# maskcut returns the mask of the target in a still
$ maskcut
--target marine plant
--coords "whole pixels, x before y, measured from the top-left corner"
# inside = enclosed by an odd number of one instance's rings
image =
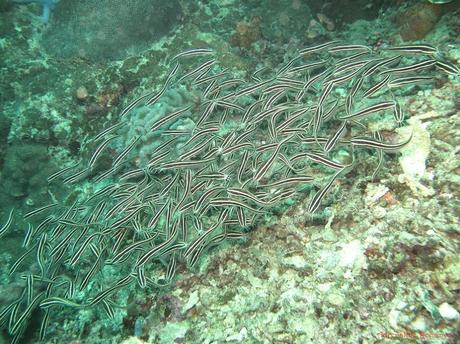
[[[311,196],[308,213],[316,212],[336,181],[361,164],[364,150],[375,150],[378,160],[374,176],[384,160],[384,152],[396,150],[409,142],[410,136],[395,142],[385,142],[380,132],[370,132],[368,123],[377,116],[394,120],[395,125],[404,125],[405,110],[397,98],[398,89],[433,82],[434,68],[459,76],[459,68],[441,59],[436,48],[428,45],[413,45],[373,50],[367,46],[332,41],[303,49],[275,72],[265,68],[255,71],[249,80],[236,79],[230,70],[220,68],[215,51],[204,47],[179,53],[170,60],[171,70],[160,88],[136,98],[121,111],[116,121],[110,124],[86,145],[87,157],[77,164],[64,168],[49,176],[48,182],[74,186],[75,190],[66,200],[53,202],[24,214],[24,219],[30,223],[23,245],[24,253],[8,268],[11,281],[18,279],[25,281],[20,297],[0,310],[0,322],[16,343],[22,338],[33,315],[40,317],[39,339],[45,338],[49,322],[58,309],[66,307],[77,311],[97,306],[103,307],[109,317],[113,317],[117,293],[136,284],[141,288],[158,288],[172,281],[179,264],[193,267],[211,248],[224,242],[242,239],[250,228],[256,225],[261,217],[275,207],[287,207],[294,200]],[[4,235],[13,223],[13,209],[0,234]]]

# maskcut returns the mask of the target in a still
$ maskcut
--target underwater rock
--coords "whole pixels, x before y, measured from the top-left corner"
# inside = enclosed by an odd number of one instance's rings
[[[333,22],[336,28],[341,28],[344,24],[353,22],[360,19],[368,19],[375,18],[378,14],[378,9],[384,5],[385,1],[381,0],[367,1],[369,0],[343,0],[341,1],[333,1],[329,2],[317,1],[309,1],[307,2],[315,16],[321,21],[325,16],[332,22]],[[324,26],[329,26],[328,30],[330,30],[330,23]]]
[[[11,5],[10,1],[6,0],[0,0],[0,12],[6,12],[11,6]]]
[[[143,341],[136,337],[129,337],[129,338],[123,341],[122,344],[143,344],[147,342]]]
[[[420,180],[426,177],[426,161],[428,158],[431,148],[431,142],[430,135],[424,124],[418,118],[410,118],[407,122],[411,125],[404,128],[400,128],[396,131],[403,135],[410,135],[412,132],[412,138],[409,144],[401,149],[401,154],[399,161],[404,173],[400,178],[400,182],[405,182],[412,190],[416,194],[424,196],[431,196],[434,192],[433,190],[420,183]]]
[[[81,57],[96,61],[119,59],[127,55],[127,50],[139,50],[168,33],[178,21],[181,15],[181,7],[177,0],[164,1],[160,0],[88,0],[74,1],[62,0],[57,4],[53,13],[53,17],[44,35],[42,43],[50,54],[63,58],[70,58]]]
[[[424,176],[426,168],[426,160],[429,154],[431,145],[429,133],[424,125],[419,120],[411,119],[411,128],[399,129],[399,132],[407,132],[412,133],[412,139],[409,144],[401,149],[402,154],[399,160],[405,174],[411,178],[420,178]]]
[[[303,38],[308,30],[308,26],[312,16],[309,4],[305,2],[296,0],[264,0],[256,3],[257,5],[254,9],[254,14],[257,19],[257,24],[260,28],[261,36],[268,41],[281,43],[287,42],[291,39],[295,38],[299,39]]]
[[[0,180],[0,188],[2,191],[2,199],[21,199],[29,195],[41,195],[40,191],[47,185],[45,178],[50,172],[49,159],[45,145],[38,143],[16,143],[8,147],[5,158],[5,162],[3,168],[3,176]],[[32,165],[31,161],[35,162]],[[41,173],[36,172],[41,171]]]
[[[235,46],[242,48],[249,49],[251,45],[261,38],[260,21],[260,17],[256,16],[251,19],[249,23],[245,22],[238,22],[236,25],[236,32],[230,38],[230,43]]]
[[[180,343],[184,342],[184,338],[189,329],[189,322],[180,322],[178,323],[167,323],[165,327],[159,332],[159,338],[158,343],[163,344],[176,343]]]
[[[11,125],[11,123],[10,119],[6,117],[3,113],[0,113],[0,168],[3,164],[3,160],[7,150],[7,140],[9,133]]]
[[[338,253],[340,258],[338,265],[341,267],[346,267],[351,268],[353,267],[359,270],[365,264],[365,260],[364,251],[363,247],[359,240],[354,240],[344,245],[340,252]]]
[[[428,3],[417,3],[411,7],[406,11],[397,19],[400,26],[400,35],[404,41],[416,40],[424,38],[434,27],[440,18],[441,14],[441,8],[440,6]]]
[[[460,318],[460,316],[456,309],[454,308],[449,304],[445,302],[439,306],[439,312],[442,317],[447,320],[456,320]]]

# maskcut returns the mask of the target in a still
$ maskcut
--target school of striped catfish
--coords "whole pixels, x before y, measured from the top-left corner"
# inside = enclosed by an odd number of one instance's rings
[[[318,211],[335,182],[360,165],[361,150],[374,150],[378,158],[373,177],[378,173],[386,151],[396,151],[410,141],[410,136],[395,142],[385,142],[380,132],[371,132],[368,128],[369,121],[388,116],[399,126],[404,125],[406,114],[403,105],[397,96],[401,88],[430,84],[443,73],[459,77],[459,67],[444,59],[435,47],[423,44],[374,49],[367,46],[331,41],[300,50],[297,55],[274,72],[266,68],[255,71],[248,80],[233,78],[231,70],[220,68],[217,54],[209,48],[196,48],[178,54],[170,60],[171,69],[161,88],[136,98],[122,110],[117,119],[90,141],[91,153],[79,163],[60,170],[49,176],[48,182],[77,185],[83,181],[93,183],[93,194],[83,193],[70,204],[55,202],[33,210],[22,216],[29,224],[21,254],[9,269],[10,280],[23,280],[24,289],[18,299],[0,309],[0,325],[10,333],[13,343],[20,342],[32,317],[40,319],[39,338],[45,338],[50,320],[59,308],[67,307],[76,311],[99,305],[113,318],[117,291],[136,284],[141,288],[160,287],[171,282],[179,265],[192,267],[213,247],[223,242],[242,239],[264,214],[288,199],[309,199],[308,214]],[[174,110],[151,124],[120,148],[120,130],[127,125],[127,119],[138,106],[151,107],[161,102],[166,92],[180,86],[200,96],[200,101]],[[149,153],[148,161],[135,161],[136,152],[143,143],[143,135],[160,130],[158,145]],[[1,237],[13,226],[14,209],[0,230]],[[190,127],[174,126],[177,121],[186,118],[194,124]],[[101,163],[102,158],[111,160],[110,166]],[[31,269],[31,259],[36,262]]]

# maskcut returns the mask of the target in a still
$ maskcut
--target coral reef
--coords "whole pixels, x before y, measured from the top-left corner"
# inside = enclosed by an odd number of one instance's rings
[[[395,2],[337,1],[330,2],[233,0],[181,1],[181,22],[157,42],[146,36],[115,48],[71,41],[74,50],[40,45],[67,22],[64,9],[89,3],[63,1],[45,29],[37,18],[39,5],[10,7],[0,14],[0,100],[1,156],[0,237],[0,342],[81,343],[207,343],[220,342],[265,343],[424,341],[455,342],[460,306],[456,293],[460,280],[458,208],[458,155],[460,32],[455,3],[445,4],[423,41],[402,43],[406,36],[394,20],[413,14],[417,24],[420,1]],[[90,37],[99,30],[95,21],[81,37]],[[124,50],[132,43],[141,49]],[[190,51],[193,47],[213,49]]]

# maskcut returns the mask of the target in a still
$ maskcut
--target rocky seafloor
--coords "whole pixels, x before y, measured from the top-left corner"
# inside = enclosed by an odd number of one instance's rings
[[[398,98],[407,110],[405,123],[399,128],[379,120],[367,124],[388,138],[412,132],[412,140],[398,152],[386,155],[377,177],[371,178],[378,161],[375,155],[369,154],[359,168],[334,184],[317,214],[310,214],[308,193],[287,208],[276,209],[266,215],[241,243],[229,243],[212,250],[191,272],[181,266],[171,285],[155,289],[130,288],[119,292],[114,318],[110,319],[99,309],[64,309],[49,322],[45,343],[384,343],[388,342],[427,343],[453,343],[458,340],[460,299],[459,219],[460,161],[459,155],[460,77],[442,75],[430,86],[423,85],[399,91]],[[58,198],[70,192],[58,185],[48,185],[45,178],[59,167],[68,166],[79,160],[88,137],[94,136],[133,99],[147,90],[160,87],[167,74],[166,63],[173,55],[192,46],[209,46],[218,52],[221,63],[239,77],[246,77],[261,67],[276,68],[305,46],[334,39],[377,47],[388,45],[429,44],[436,46],[450,62],[460,64],[460,13],[458,2],[435,6],[422,1],[341,1],[321,6],[300,0],[265,1],[220,0],[212,1],[177,1],[178,12],[166,33],[153,43],[143,36],[141,46],[127,46],[136,36],[128,37],[132,29],[126,30],[120,56],[114,47],[116,39],[104,49],[98,41],[84,45],[85,38],[74,31],[65,32],[63,4],[60,0],[46,25],[39,16],[42,4],[38,1],[27,4],[0,3],[0,154],[1,218],[5,221],[13,205],[18,216],[42,204],[44,194]],[[24,229],[19,227],[2,239],[0,257],[0,306],[8,304],[18,282],[9,280],[8,271],[17,257],[17,247],[22,244]],[[24,343],[39,342],[35,334],[38,325],[33,323],[24,337]],[[58,42],[67,35],[71,43],[61,55]],[[8,331],[3,331],[0,343],[9,343]],[[137,21],[140,31],[151,23]]]

